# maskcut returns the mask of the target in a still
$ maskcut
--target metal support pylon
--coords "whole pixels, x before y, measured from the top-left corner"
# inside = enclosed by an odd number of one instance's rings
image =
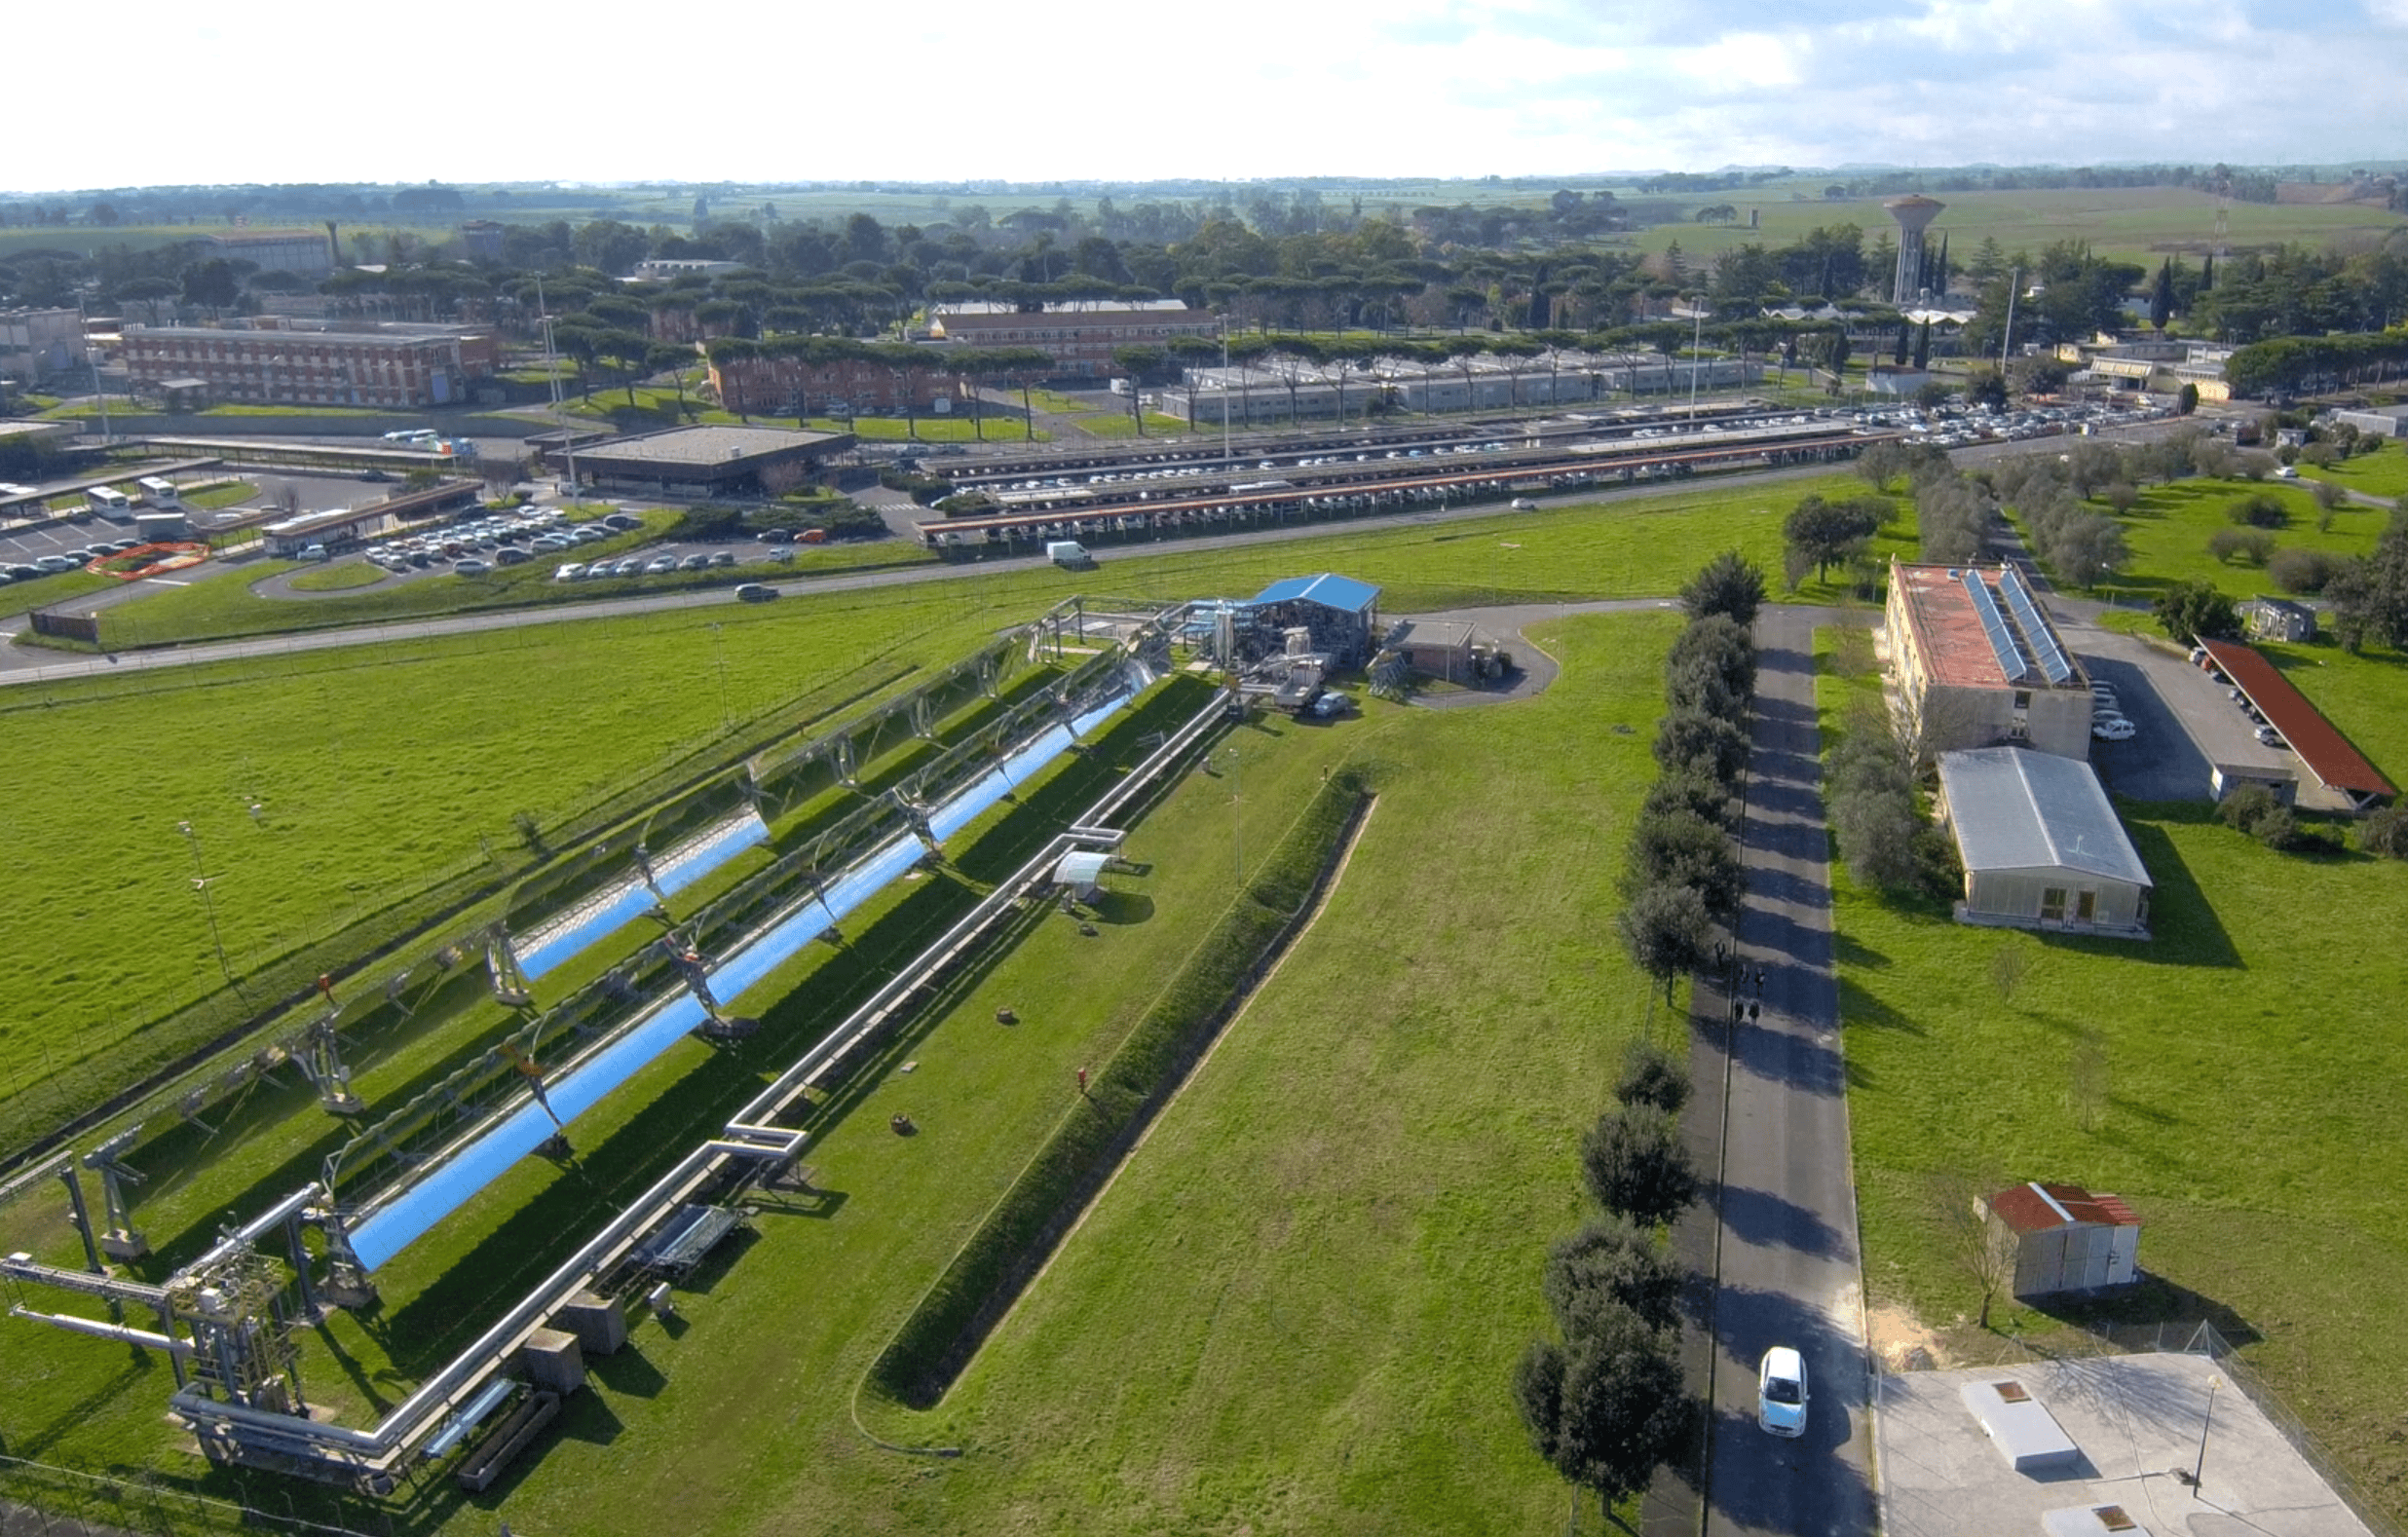
[[[130,1207],[125,1186],[143,1182],[143,1176],[123,1163],[120,1156],[134,1144],[142,1128],[138,1123],[96,1146],[82,1157],[84,1165],[100,1175],[108,1226],[99,1238],[99,1247],[110,1256],[125,1261],[148,1256],[150,1249],[142,1235],[132,1228]]]

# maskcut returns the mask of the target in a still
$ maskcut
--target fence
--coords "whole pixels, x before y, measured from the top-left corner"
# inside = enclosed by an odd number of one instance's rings
[[[266,1530],[323,1537],[394,1537],[396,1527],[390,1514],[378,1509],[371,1531],[304,1518],[282,1480],[272,1481],[273,1497],[286,1509],[281,1514],[245,1502],[240,1503],[210,1498],[143,1473],[132,1480],[94,1475],[23,1459],[0,1456],[0,1537],[121,1537],[125,1534],[179,1534],[197,1532]]]

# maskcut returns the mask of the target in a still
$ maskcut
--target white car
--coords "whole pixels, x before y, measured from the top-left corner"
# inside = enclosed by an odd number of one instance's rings
[[[1807,1373],[1799,1353],[1791,1347],[1774,1346],[1765,1353],[1759,1368],[1759,1424],[1765,1432],[1787,1438],[1801,1437],[1805,1428],[1809,1395]]]
[[[1536,510],[1536,505],[1532,499],[1525,497],[1518,497],[1511,500],[1510,506],[1512,510]]]
[[[2095,738],[2108,741],[2120,741],[2131,739],[2137,734],[2136,728],[2127,719],[2100,720],[2093,723],[2092,733]]]

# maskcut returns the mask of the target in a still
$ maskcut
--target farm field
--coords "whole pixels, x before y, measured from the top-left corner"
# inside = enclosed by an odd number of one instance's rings
[[[2408,988],[2408,959],[2394,947],[2350,942],[2408,924],[2408,867],[2354,854],[2320,859],[2274,853],[2219,823],[2205,804],[2119,806],[2154,883],[2150,943],[2025,935],[1955,925],[1942,903],[1881,899],[1834,869],[1834,907],[1869,1302],[1907,1309],[1950,1350],[1979,1361],[2002,1345],[1971,1329],[1978,1293],[1953,1261],[1936,1213],[1935,1181],[1949,1178],[2064,1181],[2122,1194],[2142,1217],[2141,1265],[2153,1278],[2134,1294],[2088,1311],[1998,1306],[1993,1324],[2038,1340],[2064,1319],[2211,1320],[2398,1517],[2408,1457],[2392,1434],[2395,1390],[2384,1364],[2408,1338],[2392,1301],[2408,1282],[2408,1226],[2390,1194],[2408,1160],[2388,1131],[2388,1088],[2408,1066],[2408,1042],[2366,1027],[2370,1002]],[[2029,972],[2005,994],[1991,982],[1996,956],[2010,949],[2028,956]],[[1827,749],[1844,689],[1826,670],[1822,693]],[[2305,1249],[2279,1236],[2305,1220],[2319,1237]]]
[[[2212,193],[2169,187],[1946,192],[1934,195],[1945,206],[1931,233],[1948,236],[1952,262],[1968,262],[1984,238],[1996,238],[2005,254],[2033,253],[2055,241],[2082,241],[2100,256],[2153,267],[2173,252],[2195,265],[2212,247],[2217,200]],[[1866,248],[1896,226],[1879,199],[1788,201],[1788,189],[1772,189],[1772,195],[1751,198],[1744,190],[1680,199],[1697,206],[1729,202],[1741,211],[1737,225],[1667,224],[1641,231],[1637,241],[1643,249],[1659,253],[1674,241],[1691,257],[1719,252],[1745,244],[1788,244],[1816,228],[1854,222],[1864,230]],[[2320,247],[2330,243],[2378,240],[2408,221],[2378,206],[2253,204],[2235,201],[2228,205],[2228,246],[2235,250],[2298,243]],[[1745,221],[1750,207],[1759,210],[1760,229],[1750,229]]]
[[[1022,1529],[1110,1532],[1149,1528],[1519,1531],[1561,1518],[1562,1485],[1528,1449],[1503,1385],[1515,1354],[1545,1318],[1535,1280],[1547,1241],[1582,1215],[1571,1145],[1653,997],[1611,940],[1611,863],[1651,765],[1646,746],[1673,618],[1648,615],[1561,620],[1537,632],[1566,670],[1539,700],[1499,708],[1425,712],[1382,705],[1338,726],[1253,722],[1219,748],[1220,775],[1193,774],[1139,825],[1127,850],[1147,874],[1110,878],[1093,938],[1052,915],[870,1074],[813,1150],[821,1200],[764,1208],[753,1233],[681,1291],[676,1324],[641,1323],[513,1480],[472,1502],[433,1480],[395,1518],[413,1530],[658,1531],[661,1488],[676,1486],[680,1528],[696,1532]],[[854,1429],[855,1389],[884,1342],[1058,1117],[1077,1110],[1072,1069],[1104,1057],[1233,891],[1238,844],[1261,859],[1325,772],[1343,761],[1370,767],[1381,798],[1328,906],[945,1402],[924,1417],[864,1402],[859,1413],[887,1439],[941,1438],[967,1454],[934,1464],[877,1449]],[[580,1173],[531,1161],[493,1193],[492,1215],[439,1233],[395,1264],[396,1303],[376,1320],[337,1319],[309,1345],[319,1399],[351,1409],[387,1400],[526,1263],[497,1263],[541,1223],[622,1190],[638,1151],[707,1129],[706,1101],[757,1082],[771,1046],[714,1052],[687,1042],[657,1069],[658,1104],[579,1123]],[[171,1447],[156,1417],[160,1383],[89,1341],[35,1335],[23,1385],[0,1414],[12,1450],[70,1465],[149,1466],[164,1483],[232,1491]],[[922,1135],[894,1138],[884,1116],[909,1110]],[[185,1201],[197,1237],[212,1220],[199,1197]]]

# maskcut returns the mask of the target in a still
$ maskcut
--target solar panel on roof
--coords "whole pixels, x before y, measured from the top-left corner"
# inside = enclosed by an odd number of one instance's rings
[[[2070,664],[2056,644],[2033,598],[2013,568],[2008,567],[2002,573],[2000,586],[2044,673],[2052,684],[2067,683],[2073,675]]]
[[[1976,572],[1969,569],[1963,572],[1960,579],[1982,624],[2004,675],[2011,681],[2021,679],[2030,668],[1989,591]]]

